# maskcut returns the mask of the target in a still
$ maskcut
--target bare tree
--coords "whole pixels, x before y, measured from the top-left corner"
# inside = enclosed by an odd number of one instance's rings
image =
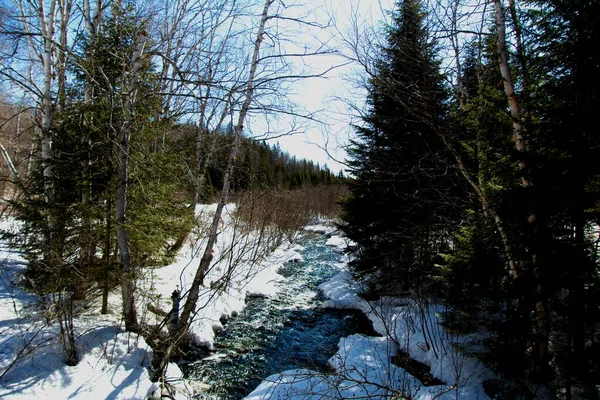
[[[233,105],[240,104],[233,130],[233,141],[224,175],[220,199],[214,215],[206,246],[193,282],[189,290],[179,323],[180,334],[185,332],[195,308],[200,286],[204,285],[204,277],[212,261],[212,252],[217,239],[219,223],[222,211],[228,199],[232,175],[247,117],[253,111],[265,114],[283,113],[307,118],[311,117],[290,109],[285,94],[291,82],[311,77],[320,77],[326,74],[328,70],[313,73],[300,70],[293,60],[304,60],[308,57],[325,54],[330,51],[318,45],[316,49],[310,49],[305,46],[290,51],[286,43],[293,39],[283,33],[280,23],[285,22],[302,26],[307,24],[320,28],[319,24],[312,24],[306,15],[287,17],[286,12],[297,7],[273,0],[266,0],[261,15],[252,54],[247,65],[248,69],[246,78],[231,86],[224,92],[227,97],[217,124],[222,123],[228,110],[227,104],[233,101]],[[239,92],[241,104],[236,101],[236,96]],[[264,135],[255,135],[255,137],[269,137],[268,133]],[[265,52],[262,51],[266,43]]]
[[[7,168],[6,175],[1,178],[5,180],[0,185],[0,192],[4,199],[18,199],[21,195],[28,196],[28,192],[25,183],[27,179],[31,162],[31,155],[34,144],[32,136],[34,127],[34,123],[31,112],[23,105],[15,105],[8,103],[8,98],[6,102],[1,100],[0,107],[0,135],[2,142],[0,152]]]
[[[227,201],[233,167],[238,150],[244,125],[244,121],[253,98],[253,93],[255,89],[255,78],[259,57],[260,48],[264,38],[265,27],[269,18],[269,9],[275,0],[266,0],[262,13],[250,64],[250,69],[244,94],[245,98],[238,116],[235,132],[234,141],[231,150],[225,175],[221,197],[214,215],[209,234],[207,243],[203,255],[191,286],[188,292],[186,301],[180,316],[178,331],[180,335],[185,334],[189,326],[191,316],[195,309],[198,298],[200,286],[203,285],[206,272],[213,258],[213,248],[216,242],[219,223],[223,209]]]
[[[35,108],[35,118],[40,152],[38,158],[41,169],[44,215],[43,237],[40,243],[42,258],[35,266],[56,278],[56,282],[47,282],[48,288],[34,288],[41,296],[48,290],[55,292],[52,300],[61,329],[60,336],[69,364],[77,364],[78,356],[74,334],[72,292],[68,288],[61,276],[64,272],[66,265],[64,254],[64,226],[58,222],[57,209],[55,203],[55,179],[53,165],[55,158],[53,143],[55,139],[56,114],[62,112],[65,105],[67,68],[70,52],[69,47],[69,35],[74,32],[72,25],[75,0],[44,0],[26,1],[16,0],[7,9],[7,23],[3,25],[1,34],[14,40],[12,46],[3,47],[0,75],[4,82],[18,88],[17,92],[22,92],[23,104],[28,104]]]

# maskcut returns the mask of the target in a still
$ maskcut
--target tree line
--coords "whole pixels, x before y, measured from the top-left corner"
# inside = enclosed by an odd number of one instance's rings
[[[270,145],[265,141],[259,141],[251,138],[243,137],[240,152],[235,162],[236,173],[233,177],[231,184],[234,190],[245,190],[271,188],[276,188],[280,190],[292,190],[314,185],[342,184],[345,178],[341,171],[337,174],[333,173],[325,163],[323,166],[310,160],[300,159],[293,155],[281,150],[279,143]],[[232,136],[225,131],[215,133],[216,142],[213,160],[206,171],[206,195],[210,198],[223,184],[222,168],[227,164],[227,155],[231,144]],[[193,152],[197,128],[193,126],[182,126],[177,128],[181,133],[180,151],[184,154],[189,165],[195,165],[195,158]],[[204,153],[209,152],[209,148],[203,148]]]
[[[465,333],[485,332],[483,360],[499,372],[500,379],[486,382],[488,394],[495,398],[535,398],[549,393],[560,398],[598,398],[595,387],[600,381],[598,335],[599,295],[598,220],[599,144],[594,114],[598,106],[600,53],[594,43],[599,39],[600,5],[595,1],[496,0],[474,4],[405,0],[397,2],[386,26],[382,43],[365,58],[364,43],[354,39],[353,57],[361,63],[367,76],[367,107],[349,149],[350,194],[344,199],[342,228],[356,244],[351,249],[353,271],[369,283],[374,294],[405,294],[439,299],[450,307],[444,318],[447,328]]]

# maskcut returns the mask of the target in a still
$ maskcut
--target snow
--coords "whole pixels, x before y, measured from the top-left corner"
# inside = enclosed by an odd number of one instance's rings
[[[135,399],[160,398],[160,389],[156,383],[151,382],[148,367],[152,359],[152,351],[141,336],[124,332],[121,319],[121,299],[118,289],[109,296],[109,315],[99,315],[99,298],[75,317],[75,334],[81,360],[75,367],[67,366],[60,341],[60,331],[57,323],[47,320],[37,297],[24,291],[20,285],[21,275],[25,268],[25,262],[17,252],[0,243],[0,261],[2,265],[0,277],[0,398],[13,399],[53,398],[58,399]],[[222,328],[221,317],[228,318],[244,309],[246,296],[272,296],[277,290],[275,283],[285,279],[276,272],[284,262],[301,258],[299,253],[301,247],[282,242],[273,252],[274,236],[262,237],[261,246],[257,246],[257,233],[244,227],[234,214],[235,205],[228,205],[224,212],[212,266],[206,278],[207,287],[202,288],[196,314],[191,325],[191,333],[196,343],[211,348],[216,331]],[[136,291],[138,312],[149,325],[157,324],[164,318],[147,311],[149,304],[168,313],[171,308],[171,293],[177,289],[184,294],[191,284],[204,248],[207,222],[200,226],[172,264],[159,268],[147,269],[138,282]],[[193,384],[182,379],[182,374],[177,364],[168,364],[165,380],[174,386],[176,399],[190,398]],[[200,206],[197,210],[198,221],[210,221],[216,205]],[[17,232],[20,227],[12,219],[4,218],[0,223],[0,230]],[[220,289],[225,279],[228,284],[226,289]]]
[[[338,251],[342,252],[348,247],[353,245],[354,243],[339,232],[336,227],[331,224],[330,221],[325,220],[321,220],[314,224],[308,225],[303,229],[310,232],[323,234],[323,235],[328,238],[325,245],[336,248]]]
[[[333,235],[335,236],[331,236],[326,242],[326,245],[334,247],[341,251],[343,251],[349,246],[351,242],[347,239],[342,236],[338,235]]]
[[[304,227],[304,230],[310,232],[322,234],[326,236],[331,236],[335,231],[336,233],[336,228],[332,226],[324,220],[318,220],[314,223],[308,225]]]
[[[96,317],[82,316],[77,321],[78,344],[82,357],[76,368],[65,365],[62,348],[58,341],[59,333],[57,326],[47,324],[41,311],[36,306],[36,298],[17,287],[24,265],[23,260],[4,246],[0,251],[2,270],[0,277],[0,372],[3,376],[0,381],[0,397],[24,399],[47,398],[123,399],[146,398],[156,390],[158,386],[150,381],[147,367],[151,357],[151,350],[141,336],[120,332],[118,318],[111,316]]]
[[[301,260],[300,247],[286,242],[273,251],[269,250],[271,243],[265,242],[259,247],[254,245],[259,241],[256,232],[245,230],[241,222],[235,219],[235,205],[230,204],[224,210],[217,244],[213,256],[213,263],[205,279],[207,286],[201,289],[197,306],[197,312],[190,326],[190,334],[196,344],[212,349],[215,333],[223,328],[220,320],[239,313],[245,306],[245,299],[249,296],[273,296],[278,290],[276,283],[285,279],[276,272],[282,264],[290,260]],[[168,266],[152,271],[141,283],[140,292],[146,300],[167,313],[171,306],[171,295],[176,289],[184,294],[191,285],[204,248],[206,235],[200,234],[195,242],[190,243],[183,249],[175,262]],[[198,210],[199,220],[209,221],[216,205],[208,205]],[[149,322],[159,324],[162,317],[154,316],[155,320]]]
[[[441,327],[440,316],[444,310],[442,306],[408,298],[388,297],[370,302],[361,298],[362,287],[344,267],[340,272],[319,287],[328,300],[324,302],[323,307],[360,310],[371,320],[374,329],[381,337],[367,337],[359,334],[340,339],[338,350],[328,362],[335,372],[329,375],[307,370],[291,370],[270,376],[245,398],[249,400],[280,399],[388,398],[402,394],[409,398],[423,400],[438,399],[488,399],[481,383],[493,374],[476,359],[467,357],[458,348],[468,348],[477,335],[454,336]],[[443,381],[443,385],[425,386],[401,367],[393,364],[390,360],[400,349],[409,354],[411,358],[429,366],[433,376]],[[347,245],[343,238],[333,235],[328,241],[328,245],[341,247]]]
[[[424,304],[410,299],[389,297],[370,302],[361,298],[362,287],[350,274],[346,263],[337,263],[339,273],[319,287],[328,299],[322,306],[361,310],[371,321],[379,337],[352,335],[340,340],[337,353],[328,360],[334,373],[325,374],[305,369],[285,371],[268,377],[246,399],[279,399],[380,398],[404,393],[415,399],[486,399],[481,383],[490,373],[477,361],[456,350],[469,345],[473,337],[452,335],[440,328],[439,317],[444,308],[435,304]],[[98,301],[81,311],[75,321],[76,340],[80,355],[80,362],[72,368],[66,365],[59,338],[59,328],[56,323],[47,320],[38,298],[24,291],[19,285],[25,262],[16,252],[0,244],[0,398],[13,399],[55,398],[60,399],[135,399],[160,398],[160,388],[150,380],[148,367],[152,359],[152,351],[141,336],[124,332],[120,318],[120,296],[118,291],[110,294],[108,315],[100,315]],[[212,348],[216,330],[222,329],[221,319],[235,315],[244,309],[246,296],[272,296],[278,291],[276,283],[285,279],[276,272],[285,261],[301,259],[301,246],[264,240],[262,246],[256,248],[257,234],[235,219],[234,206],[230,204],[223,215],[213,265],[207,275],[191,330],[195,343]],[[148,311],[148,304],[167,313],[171,306],[171,295],[175,289],[185,293],[192,281],[202,254],[206,227],[200,226],[174,262],[166,267],[148,269],[139,280],[136,295],[140,313],[150,325],[159,323],[163,318]],[[431,367],[432,374],[443,381],[444,385],[425,387],[415,378],[389,361],[400,348],[413,358]],[[201,388],[185,380],[177,364],[168,364],[166,379],[172,385],[171,397],[181,399],[190,397],[193,391]],[[327,245],[340,251],[352,244],[329,225],[321,221],[305,230],[327,235]],[[216,205],[198,208],[199,221],[209,221]],[[20,228],[5,218],[0,223],[3,230]]]

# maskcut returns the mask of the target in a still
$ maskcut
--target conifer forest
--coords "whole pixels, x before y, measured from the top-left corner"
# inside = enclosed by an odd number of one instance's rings
[[[99,316],[113,314],[120,320],[122,331],[141,336],[153,351],[148,380],[163,383],[170,364],[186,358],[198,344],[199,305],[212,292],[217,296],[247,284],[238,279],[259,276],[259,261],[295,238],[308,224],[327,220],[346,242],[349,275],[360,285],[363,301],[395,298],[418,303],[423,317],[431,304],[441,305],[435,314],[447,337],[470,337],[469,344],[453,344],[453,350],[476,360],[490,372],[480,385],[485,396],[493,399],[598,399],[600,397],[600,133],[594,116],[600,110],[600,2],[596,0],[364,0],[362,5],[381,10],[375,21],[366,17],[357,1],[280,0],[0,0],[0,207],[2,220],[13,221],[18,230],[1,225],[2,245],[21,255],[20,290],[34,297],[53,327],[65,365],[77,367],[85,356],[81,315],[97,303]],[[198,253],[186,285],[171,283],[173,298],[143,299],[142,282],[150,273],[175,262],[195,236]],[[312,80],[344,79],[349,91],[335,100],[346,105],[347,112],[313,111],[294,97],[295,86]],[[343,156],[335,162],[340,168],[296,156],[278,141],[290,136],[303,137],[311,123],[320,127],[331,156],[333,143],[342,143]],[[433,397],[422,397],[394,387],[365,398],[472,398],[460,395],[458,382]],[[29,352],[24,350],[0,366],[0,382]],[[223,247],[227,221],[236,220],[229,253]],[[326,128],[333,118],[348,130]],[[202,227],[197,209],[209,209]],[[10,263],[1,264],[5,276],[14,270]],[[333,60],[322,69],[313,60]],[[437,349],[425,338],[426,351]]]

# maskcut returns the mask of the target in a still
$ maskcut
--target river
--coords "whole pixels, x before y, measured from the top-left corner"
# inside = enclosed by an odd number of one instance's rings
[[[301,252],[303,260],[287,262],[278,272],[287,279],[280,283],[281,289],[277,295],[270,298],[249,298],[245,310],[226,323],[225,329],[215,337],[214,352],[205,357],[182,366],[186,378],[196,381],[206,388],[207,398],[222,399],[240,399],[249,393],[265,378],[271,374],[297,368],[307,368],[319,371],[330,371],[326,361],[336,352],[339,338],[357,333],[374,336],[370,321],[360,312],[349,310],[323,309],[321,305],[324,299],[317,286],[338,272],[335,265],[341,262],[344,256],[335,249],[325,245],[327,238],[322,234],[304,233],[299,242],[304,248]]]

